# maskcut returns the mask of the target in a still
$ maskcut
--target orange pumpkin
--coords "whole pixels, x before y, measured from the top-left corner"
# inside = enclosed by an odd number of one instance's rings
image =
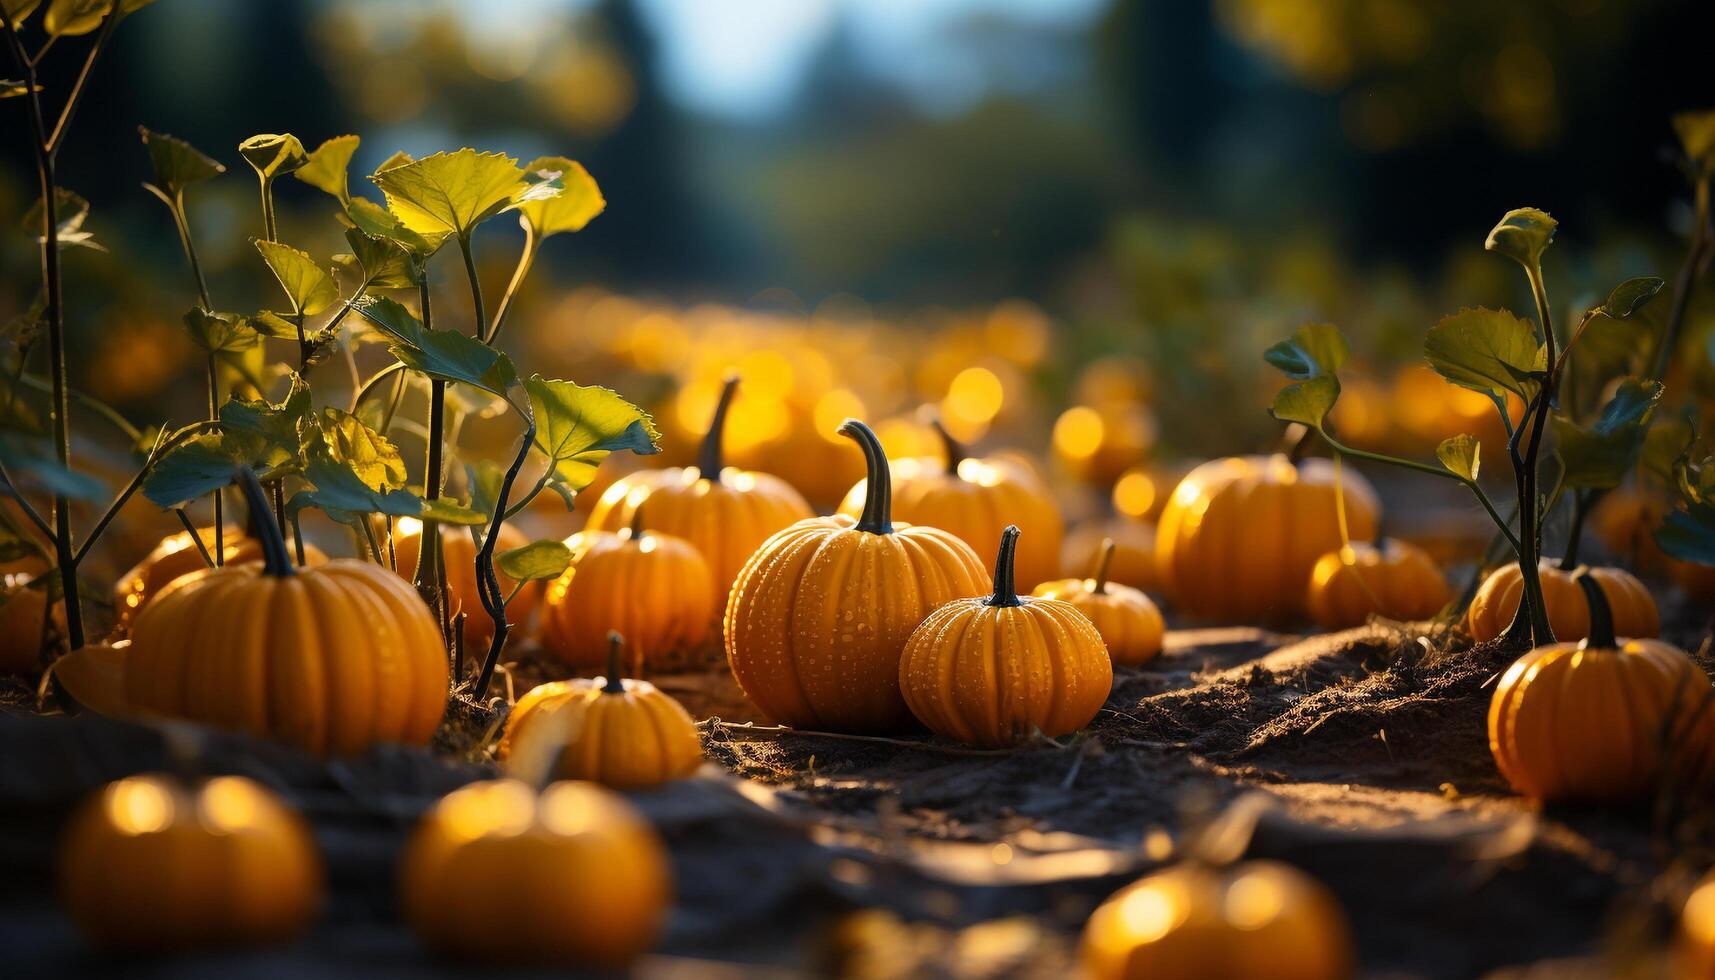
[[[1695,601],[1707,603],[1715,600],[1715,567],[1696,563],[1670,559],[1670,570],[1672,578],[1686,596]]]
[[[727,605],[724,635],[729,664],[742,690],[764,715],[779,724],[847,732],[892,731],[909,725],[910,715],[899,689],[900,653],[914,630],[936,606],[981,590],[984,565],[967,544],[948,532],[922,525],[893,525],[891,517],[891,481],[887,459],[874,433],[865,424],[849,418],[838,430],[862,448],[869,476],[865,509],[857,521],[845,515],[803,520],[768,539],[741,572]]]
[[[1092,913],[1083,934],[1082,959],[1090,980],[1152,980],[1156,978],[1208,978],[1214,980],[1267,977],[1271,980],[1342,980],[1353,975],[1353,944],[1344,913],[1335,898],[1320,883],[1291,867],[1274,861],[1252,861],[1223,869],[1192,863],[1177,865],[1147,876],[1115,893]]]
[[[954,600],[936,609],[909,637],[899,663],[899,684],[906,703],[918,720],[937,734],[976,746],[1015,745],[1037,732],[1052,738],[1079,730],[1092,721],[1112,689],[1112,666],[1101,633],[1073,604],[1055,598],[1018,597],[1014,583],[1015,548],[1020,529],[1011,525],[1002,533],[991,595]]]
[[[1070,475],[1083,482],[1105,486],[1113,484],[1127,469],[1141,462],[1155,445],[1157,425],[1153,412],[1143,404],[1110,404],[1077,405],[1067,409],[1056,420],[1052,433],[1052,442],[1055,458]]]
[[[147,602],[177,578],[207,568],[207,564],[188,531],[182,531],[166,537],[136,565],[121,576],[114,590],[114,605],[120,630],[125,630]],[[262,553],[259,541],[230,526],[222,533],[223,564],[239,564],[261,560]],[[196,531],[204,547],[212,556],[216,540],[214,527],[203,527]],[[320,565],[327,560],[326,555],[312,545],[305,545],[305,565]]]
[[[1657,605],[1646,587],[1634,576],[1619,568],[1590,568],[1590,574],[1605,593],[1617,633],[1629,637],[1653,637],[1659,634],[1660,624]],[[1523,593],[1523,576],[1516,561],[1496,568],[1483,582],[1474,597],[1466,618],[1470,633],[1475,641],[1483,642],[1503,635],[1512,623]],[[1576,571],[1565,570],[1546,560],[1539,564],[1539,575],[1550,625],[1557,640],[1574,641],[1588,636],[1590,628],[1590,608],[1584,592],[1574,580]]]
[[[1589,521],[1596,535],[1608,552],[1620,559],[1638,574],[1657,575],[1669,572],[1675,563],[1656,543],[1654,535],[1670,508],[1659,496],[1629,485],[1617,488],[1604,495],[1589,514]]]
[[[944,465],[921,468],[913,480],[893,479],[893,514],[905,523],[930,525],[955,534],[980,555],[997,552],[1003,529],[1014,521],[1029,535],[1018,557],[1018,579],[1026,589],[1056,576],[1064,526],[1057,505],[1048,489],[1034,473],[1008,458],[972,458],[937,419],[932,424],[943,442]],[[855,518],[863,511],[868,481],[861,481],[850,490],[838,511]]]
[[[1573,587],[1582,590],[1589,612],[1589,638],[1535,648],[1505,671],[1493,694],[1488,719],[1490,747],[1498,769],[1517,793],[1537,799],[1609,801],[1633,799],[1650,791],[1666,778],[1703,786],[1715,767],[1715,693],[1706,674],[1685,653],[1666,643],[1648,639],[1618,640],[1606,596],[1612,594],[1591,569],[1581,569],[1573,578]]]
[[[41,670],[41,650],[48,625],[48,593],[44,584],[33,584],[43,574],[39,573],[0,574],[0,674],[33,675]],[[64,608],[62,603],[56,602],[53,609],[53,622],[60,630],[64,630]]]
[[[1336,467],[1326,459],[1309,459],[1297,463],[1278,455],[1221,458],[1196,467],[1181,481],[1164,510],[1156,531],[1156,561],[1163,588],[1175,606],[1198,619],[1231,622],[1283,622],[1306,613],[1306,584],[1319,557],[1343,544],[1336,504]],[[1368,482],[1348,466],[1343,472],[1345,514],[1351,540],[1373,539],[1381,506]]]
[[[724,467],[721,442],[726,418],[739,381],[735,376],[727,380],[702,444],[697,467],[644,471],[616,480],[601,496],[588,522],[588,529],[618,532],[628,526],[636,509],[648,501],[651,528],[689,541],[707,561],[716,586],[715,616],[719,616],[738,572],[758,547],[774,533],[815,513],[799,492],[775,475]]]
[[[1160,581],[1156,569],[1155,550],[1156,530],[1153,525],[1124,517],[1116,517],[1109,520],[1079,525],[1067,535],[1062,549],[1061,572],[1062,576],[1080,576],[1101,561],[1106,542],[1113,541],[1114,551],[1108,567],[1110,581],[1148,592],[1159,591]]]
[[[1109,574],[1116,547],[1112,539],[1107,539],[1091,578],[1074,578],[1045,583],[1036,588],[1035,596],[1066,601],[1092,621],[1104,641],[1113,665],[1142,666],[1154,660],[1161,652],[1165,630],[1164,619],[1153,601],[1140,590],[1109,581]]]
[[[190,788],[164,775],[128,777],[108,785],[75,816],[61,846],[59,868],[62,899],[67,915],[96,945],[115,950],[167,952],[225,946],[270,944],[291,939],[306,930],[322,899],[323,877],[319,854],[302,819],[267,788],[242,776],[222,776]]]
[[[506,773],[539,783],[542,772],[549,771],[557,778],[590,780],[615,789],[641,789],[693,774],[704,758],[696,726],[683,706],[647,681],[621,678],[621,637],[615,632],[610,635],[606,677],[551,682],[533,688],[511,709],[497,753]]]
[[[284,741],[315,753],[355,754],[378,742],[426,743],[442,718],[448,691],[448,663],[434,615],[405,580],[381,565],[341,558],[316,567],[296,569],[276,525],[266,517],[259,522],[263,562],[226,565],[179,578],[152,599],[134,621],[125,670],[126,699],[139,712],[198,721]],[[254,475],[245,470],[240,484],[255,513],[269,515],[269,505]]]
[[[1677,980],[1707,980],[1715,975],[1715,875],[1707,876],[1695,887],[1682,909],[1675,944],[1673,977]]]
[[[407,921],[425,943],[443,953],[480,963],[533,962],[603,970],[618,970],[650,947],[661,929],[671,897],[672,881],[665,847],[648,822],[621,796],[588,782],[556,782],[539,793],[521,781],[503,780],[471,784],[444,797],[426,814],[411,837],[402,860],[402,903]]]
[[[476,560],[478,549],[469,527],[439,524],[441,545],[445,565],[447,594],[451,603],[449,617],[465,612],[464,637],[467,651],[486,649],[493,637],[493,621],[482,605],[477,582]],[[422,542],[423,523],[415,518],[399,518],[393,536],[395,564],[398,574],[408,582],[414,581]],[[526,622],[540,598],[540,586],[532,581],[526,584],[507,605],[507,620],[516,623]],[[495,555],[530,544],[530,539],[512,524],[502,523],[496,542]],[[510,595],[516,583],[497,568],[495,572],[502,596]]]
[[[1423,549],[1398,539],[1380,538],[1374,544],[1355,542],[1347,549],[1333,550],[1319,558],[1311,573],[1307,603],[1312,619],[1324,629],[1341,629],[1363,625],[1373,614],[1404,621],[1425,619],[1434,616],[1451,600],[1450,589],[1440,569]]]
[[[715,585],[703,555],[683,539],[644,528],[644,508],[633,509],[631,528],[618,534],[586,530],[567,540],[573,558],[563,573],[548,586],[540,633],[545,646],[570,666],[584,668],[604,664],[610,631],[624,635],[643,663],[654,669],[670,669],[694,662],[705,645],[715,613]]]

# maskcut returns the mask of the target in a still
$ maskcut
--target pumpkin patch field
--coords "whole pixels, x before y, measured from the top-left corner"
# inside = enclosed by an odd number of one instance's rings
[[[527,0],[0,0],[0,944],[0,977],[642,976],[1199,980],[1399,978],[1715,978],[1715,132],[1707,4],[1228,0],[947,0],[932,4]]]

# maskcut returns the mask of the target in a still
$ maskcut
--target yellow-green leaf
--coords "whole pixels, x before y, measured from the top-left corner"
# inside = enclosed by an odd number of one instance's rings
[[[1436,451],[1437,457],[1445,468],[1467,480],[1476,481],[1480,467],[1480,442],[1476,436],[1468,434],[1461,434],[1449,438],[1440,443]]]
[[[43,29],[51,36],[73,36],[86,34],[98,28],[113,6],[113,0],[52,0],[44,16]]]
[[[581,386],[569,381],[549,380],[535,374],[525,381],[537,426],[535,448],[548,458],[552,481],[573,492],[583,489],[592,480],[596,466],[614,451],[626,450],[643,455],[658,453],[659,434],[651,417],[616,393],[600,386]]]
[[[1672,123],[1687,158],[1698,173],[1705,175],[1715,172],[1715,109],[1677,113],[1673,116]]]
[[[495,559],[495,568],[516,582],[553,579],[562,574],[571,562],[572,550],[560,540],[541,540],[498,554]]]
[[[497,152],[484,153],[467,148],[448,153],[444,152],[375,173],[370,179],[384,192],[389,209],[406,228],[420,235],[456,235],[466,239],[477,224],[508,208],[533,198],[542,184],[531,182],[513,157]]]
[[[1452,383],[1487,394],[1504,402],[1505,393],[1511,392],[1528,401],[1539,385],[1539,376],[1546,371],[1546,349],[1537,342],[1534,326],[1507,311],[1479,307],[1465,309],[1444,318],[1428,331],[1424,345],[1425,356],[1431,367]]]
[[[350,160],[360,145],[360,137],[352,134],[329,138],[309,154],[306,164],[293,173],[297,179],[335,197],[343,203],[349,201],[348,172]]]
[[[1350,353],[1349,342],[1337,328],[1328,324],[1306,324],[1298,329],[1290,339],[1276,344],[1265,351],[1265,360],[1292,378],[1302,380],[1321,374],[1335,374],[1344,364]]]
[[[300,141],[292,134],[260,134],[248,138],[239,145],[239,152],[265,180],[296,171],[306,165],[308,157]]]
[[[1484,248],[1511,257],[1529,270],[1539,267],[1541,255],[1552,241],[1558,222],[1545,212],[1534,208],[1520,208],[1508,212],[1488,235]]]
[[[0,7],[3,7],[13,26],[17,27],[36,10],[41,0],[0,0]]]
[[[157,185],[169,197],[177,196],[186,185],[224,173],[224,166],[201,152],[185,141],[164,133],[157,133],[139,125],[139,133],[151,160]]]
[[[292,305],[292,313],[302,316],[314,316],[328,309],[339,301],[338,289],[331,276],[306,253],[280,243],[253,238],[253,243],[279,282]]]
[[[561,187],[558,196],[542,200],[527,201],[519,206],[521,219],[528,223],[539,239],[560,233],[580,231],[605,209],[606,202],[596,183],[581,164],[566,157],[541,157],[530,162],[525,169],[536,174],[557,173]]]
[[[465,383],[502,397],[518,382],[514,366],[505,354],[459,331],[425,329],[419,320],[399,303],[389,298],[368,296],[356,303],[354,308],[388,335],[390,351],[407,367],[439,380]]]
[[[1272,417],[1285,422],[1295,422],[1320,430],[1327,416],[1337,401],[1341,390],[1337,378],[1330,374],[1323,374],[1286,386],[1277,394],[1269,410]]]
[[[323,408],[316,418],[315,435],[319,437],[320,445],[334,461],[345,465],[371,490],[388,490],[404,487],[407,477],[405,464],[398,449],[391,441],[349,413],[336,408]]]
[[[250,321],[242,317],[194,308],[184,315],[183,322],[194,343],[202,350],[208,353],[235,353],[249,349],[260,342],[260,336]]]

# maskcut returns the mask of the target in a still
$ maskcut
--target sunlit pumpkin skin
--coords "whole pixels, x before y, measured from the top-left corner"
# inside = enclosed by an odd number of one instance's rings
[[[525,962],[611,969],[621,968],[655,943],[671,900],[672,883],[666,850],[649,823],[620,796],[589,782],[555,782],[539,794],[521,781],[501,780],[471,784],[446,796],[424,816],[409,841],[402,860],[401,889],[405,917],[421,940],[439,952],[474,962]]]
[[[1041,584],[1033,592],[1038,597],[1066,601],[1091,621],[1104,640],[1113,666],[1145,666],[1161,653],[1165,631],[1164,618],[1154,602],[1140,590],[1110,581],[1109,575],[1117,547],[1109,538],[1090,578],[1062,579]]]
[[[768,539],[741,572],[725,610],[724,637],[730,668],[746,696],[770,720],[795,727],[858,733],[894,731],[909,726],[912,717],[899,691],[900,654],[913,630],[939,605],[981,591],[985,572],[981,559],[958,537],[934,527],[891,523],[889,467],[878,440],[864,423],[849,419],[838,430],[862,446],[870,476],[868,504],[859,520],[843,515],[803,520]]]
[[[720,615],[735,578],[753,553],[774,533],[815,514],[803,495],[777,476],[723,466],[722,430],[738,381],[734,378],[727,381],[701,448],[698,466],[644,471],[617,480],[600,496],[587,525],[589,529],[617,532],[629,526],[636,508],[648,501],[650,528],[688,540],[706,559],[716,585],[715,617]]]
[[[1705,878],[1695,887],[1682,909],[1677,932],[1673,960],[1673,977],[1677,980],[1707,980],[1715,975],[1715,874]]]
[[[539,633],[546,649],[575,668],[593,668],[605,664],[609,632],[621,633],[637,656],[652,670],[678,669],[698,662],[715,618],[716,588],[706,561],[688,541],[643,527],[644,509],[633,511],[632,527],[617,534],[601,531],[584,531],[566,540],[573,557],[565,571],[548,586]],[[647,518],[652,521],[654,509],[647,509]]]
[[[0,674],[27,676],[41,671],[41,649],[47,618],[47,590],[29,584],[37,575],[0,575],[7,584],[0,594]],[[53,613],[54,624],[60,629],[64,628],[63,604],[55,603]]]
[[[1311,618],[1324,629],[1343,629],[1361,625],[1374,615],[1405,621],[1427,619],[1437,614],[1451,599],[1450,589],[1441,570],[1423,549],[1399,539],[1385,538],[1375,544],[1353,542],[1349,559],[1341,548],[1321,556],[1311,572],[1307,602]]]
[[[440,525],[440,533],[445,565],[447,593],[452,604],[450,615],[465,612],[464,635],[467,651],[485,648],[492,639],[494,631],[493,620],[482,605],[477,582],[476,558],[478,549],[467,526]],[[396,569],[406,582],[414,582],[422,541],[423,524],[412,517],[398,520],[393,538]],[[525,622],[540,601],[541,589],[538,583],[527,583],[507,605],[507,620],[515,624]],[[531,543],[528,537],[511,523],[502,523],[495,545],[496,555]],[[501,596],[511,595],[516,582],[496,568]]]
[[[1644,638],[1658,636],[1660,628],[1658,606],[1645,585],[1623,569],[1603,567],[1589,570],[1606,595],[1613,617],[1615,630],[1620,636]],[[1475,593],[1466,621],[1472,638],[1480,643],[1503,635],[1511,625],[1523,592],[1523,578],[1517,563],[1510,563],[1493,570]],[[1589,607],[1582,590],[1574,581],[1574,571],[1564,570],[1551,561],[1539,563],[1539,575],[1550,626],[1557,641],[1575,641],[1588,636],[1590,626]]]
[[[379,742],[425,743],[441,720],[448,691],[448,663],[434,615],[406,580],[381,565],[341,558],[316,567],[295,569],[276,527],[263,521],[263,561],[203,570],[176,580],[148,603],[133,625],[125,675],[128,705],[140,712],[195,721],[279,740],[318,754],[356,754]],[[261,488],[248,473],[241,484],[252,507],[270,513]]]
[[[1057,576],[1064,526],[1058,507],[1049,490],[1034,473],[1008,458],[969,458],[963,446],[937,420],[933,423],[943,442],[944,456],[941,466],[919,466],[913,479],[894,479],[893,515],[903,523],[927,525],[955,534],[981,556],[997,552],[1002,531],[1010,524],[1017,524],[1025,534],[1018,556],[1018,582],[1025,589]],[[855,518],[861,514],[867,492],[867,480],[857,483],[843,500],[838,512]]]
[[[207,563],[186,530],[166,537],[140,562],[121,576],[114,590],[114,606],[120,630],[127,629],[139,611],[158,593],[177,578],[207,568]],[[222,537],[224,564],[239,564],[261,560],[260,542],[236,528],[225,528]],[[319,565],[327,560],[326,555],[312,545],[305,544],[305,565]],[[215,546],[215,531],[213,527],[198,528],[198,535],[212,556]]]
[[[1335,465],[1325,459],[1308,459],[1295,464],[1284,455],[1219,458],[1196,467],[1178,484],[1156,529],[1156,562],[1163,589],[1176,607],[1197,620],[1276,624],[1305,614],[1306,583],[1318,558],[1343,544],[1337,513]],[[1348,533],[1351,540],[1371,540],[1381,508],[1370,483],[1348,466],[1341,473]]]
[[[1271,980],[1343,980],[1353,974],[1355,956],[1344,911],[1324,886],[1292,867],[1274,861],[1253,861],[1222,869],[1184,863],[1147,876],[1115,893],[1092,913],[1082,937],[1082,959],[1090,980],[1232,980],[1267,977]]]
[[[1580,588],[1592,610],[1588,639],[1537,647],[1512,664],[1502,676],[1492,696],[1488,720],[1489,745],[1499,771],[1519,794],[1541,800],[1622,801],[1644,796],[1666,779],[1704,785],[1715,768],[1715,693],[1706,674],[1684,652],[1662,641],[1618,638],[1594,569],[1579,572],[1572,588]]]
[[[539,782],[545,769],[555,778],[588,780],[616,789],[640,789],[692,775],[704,759],[696,725],[682,705],[647,681],[622,678],[618,634],[611,637],[607,673],[604,677],[549,682],[532,689],[512,707],[497,754],[507,774]]]
[[[1113,540],[1115,548],[1110,564],[1109,581],[1148,592],[1160,592],[1160,584],[1155,555],[1156,530],[1154,525],[1124,517],[1116,517],[1108,520],[1075,526],[1066,536],[1062,549],[1061,576],[1072,577],[1084,575],[1100,561],[1105,541]]]
[[[61,845],[59,868],[62,902],[69,917],[93,943],[109,950],[161,953],[229,946],[265,945],[290,940],[307,929],[322,900],[322,861],[303,820],[268,789],[242,776],[221,776],[192,788],[164,775],[142,775],[108,784],[75,815]]]
[[[899,661],[899,685],[905,701],[918,720],[935,733],[968,744],[993,747],[1015,745],[1037,732],[1053,738],[1086,727],[1106,701],[1112,686],[1112,665],[1100,632],[1073,604],[1057,599],[1016,595],[1012,565],[1019,528],[1007,527],[999,547],[992,594],[952,601],[936,609],[912,634]]]

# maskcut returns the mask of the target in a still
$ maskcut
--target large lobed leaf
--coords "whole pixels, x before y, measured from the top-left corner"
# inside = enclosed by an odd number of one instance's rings
[[[566,157],[540,157],[530,162],[525,170],[538,174],[557,173],[561,187],[558,196],[527,201],[518,206],[521,218],[540,239],[556,234],[581,231],[592,220],[604,211],[606,202],[597,184],[581,164]]]
[[[496,568],[511,579],[518,582],[554,579],[561,575],[571,563],[572,551],[564,542],[556,540],[539,540],[515,549],[500,553],[495,559]]]
[[[295,315],[314,316],[330,308],[339,301],[338,289],[331,276],[306,253],[277,242],[253,239],[254,244],[285,292]]]
[[[1649,426],[1664,387],[1659,382],[1628,378],[1622,381],[1594,425],[1584,426],[1560,416],[1551,419],[1559,454],[1564,466],[1564,481],[1568,486],[1587,488],[1611,488],[1619,485],[1637,463],[1646,443]]]
[[[518,381],[515,369],[507,355],[460,332],[425,329],[420,321],[398,302],[386,297],[363,297],[354,305],[358,312],[375,324],[389,337],[390,351],[407,367],[438,380],[469,384],[503,398]]]
[[[360,144],[360,137],[352,134],[329,138],[308,155],[306,163],[293,173],[297,179],[337,198],[343,204],[349,200],[348,171],[350,161]]]
[[[476,225],[502,211],[529,201],[548,198],[558,193],[558,181],[532,181],[514,158],[498,152],[483,153],[467,147],[450,153],[445,152],[377,171],[370,179],[384,192],[389,210],[405,228],[421,236],[452,235],[467,238]]]
[[[1429,365],[1450,382],[1488,395],[1500,405],[1504,405],[1506,393],[1517,394],[1528,402],[1538,388],[1547,369],[1546,348],[1538,342],[1532,325],[1507,311],[1479,307],[1465,309],[1446,317],[1430,328],[1425,339],[1424,352]]]
[[[600,386],[581,386],[569,381],[551,380],[535,375],[525,381],[537,426],[535,448],[547,457],[552,482],[573,493],[588,485],[601,461],[613,452],[625,450],[644,455],[658,452],[659,435],[651,417],[616,393]]]
[[[229,354],[248,350],[260,342],[260,336],[251,320],[235,315],[204,310],[199,307],[191,310],[184,315],[183,322],[189,335],[198,348],[207,353]]]
[[[140,125],[138,130],[150,158],[155,177],[155,185],[168,197],[176,197],[187,185],[211,178],[225,172],[225,166],[204,154],[187,142],[167,134],[154,132]]]

